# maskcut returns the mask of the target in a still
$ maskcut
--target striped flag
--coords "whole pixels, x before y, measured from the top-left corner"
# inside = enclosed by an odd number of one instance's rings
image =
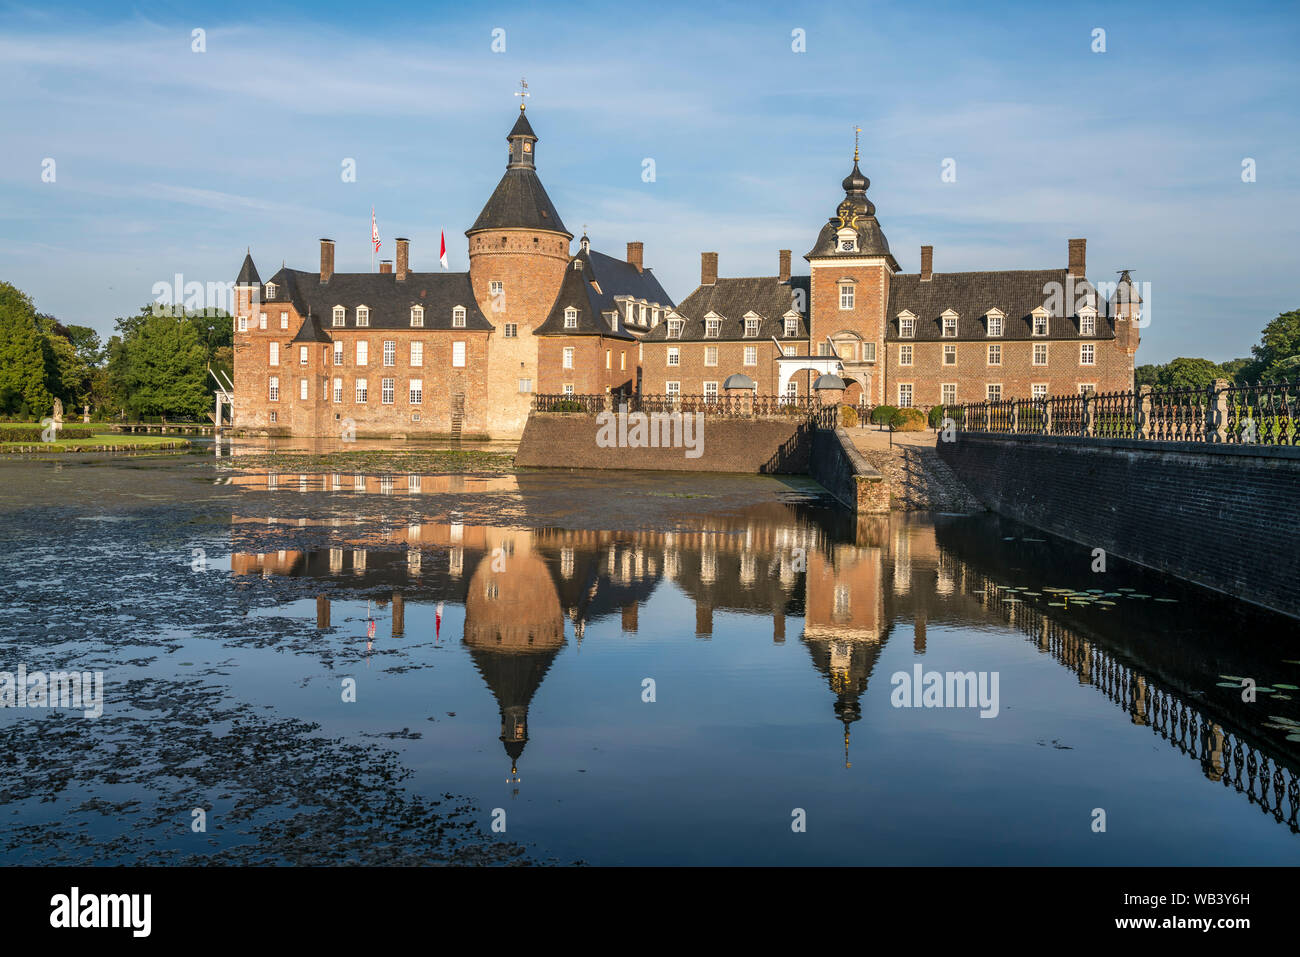
[[[445,232],[440,231],[440,263],[443,269],[447,269],[448,265],[445,238]]]
[[[374,208],[372,206],[372,241],[374,246],[374,250],[376,253],[380,250],[381,242],[376,221]]]

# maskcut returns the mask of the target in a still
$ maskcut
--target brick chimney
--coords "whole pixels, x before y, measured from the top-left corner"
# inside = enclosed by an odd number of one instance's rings
[[[1086,239],[1068,239],[1068,274],[1081,279],[1086,279]]]
[[[381,260],[379,271],[382,274],[391,274],[393,271],[393,264],[392,260]]]
[[[931,281],[933,273],[933,246],[927,245],[921,246],[920,273],[920,281]]]
[[[406,280],[409,269],[409,239],[405,238],[398,238],[395,240],[396,246],[396,280],[401,281]]]
[[[328,283],[334,274],[334,240],[323,238],[320,241],[320,283]]]
[[[643,242],[628,242],[626,259],[628,263],[636,267],[639,272],[643,271]]]
[[[779,251],[779,281],[784,283],[789,281],[791,273],[791,250],[785,249]]]
[[[715,285],[718,277],[718,252],[702,252],[701,257],[701,285]]]

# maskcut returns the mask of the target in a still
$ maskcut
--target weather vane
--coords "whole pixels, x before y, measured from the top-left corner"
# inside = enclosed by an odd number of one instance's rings
[[[528,85],[525,77],[521,77],[520,84],[520,90],[512,94],[521,98],[520,107],[521,112],[525,111],[526,104],[525,99],[530,95],[528,91]]]

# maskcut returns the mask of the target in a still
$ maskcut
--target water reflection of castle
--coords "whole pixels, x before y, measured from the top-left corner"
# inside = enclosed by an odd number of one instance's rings
[[[895,627],[911,624],[913,654],[924,655],[929,622],[999,621],[1032,633],[1041,648],[1128,711],[1134,723],[1155,726],[1171,710],[1167,689],[1153,696],[1151,675],[1131,660],[1118,660],[1078,626],[1032,608],[1000,603],[986,544],[964,541],[959,525],[938,526],[900,514],[875,517],[843,527],[830,515],[805,505],[766,503],[732,514],[684,517],[673,532],[509,528],[470,523],[453,511],[434,522],[405,523],[380,515],[357,525],[355,494],[380,504],[432,493],[518,492],[515,476],[309,476],[261,474],[234,480],[250,489],[325,493],[343,505],[337,515],[315,503],[301,516],[236,515],[232,522],[232,568],[235,573],[339,579],[341,584],[392,601],[394,634],[402,632],[406,600],[463,603],[465,611],[463,643],[500,707],[502,745],[510,758],[512,779],[529,736],[528,709],[569,635],[580,646],[589,624],[618,615],[623,633],[638,634],[640,608],[666,578],[694,603],[696,637],[709,639],[718,612],[767,618],[773,642],[785,642],[787,617],[803,618],[802,643],[830,691],[834,716],[842,725],[846,766],[852,726],[862,718],[862,702],[877,662]],[[1228,762],[1241,769],[1241,735],[1225,759],[1221,724],[1201,718],[1203,772],[1212,780],[1222,780]],[[323,538],[329,544],[271,553],[257,550],[266,537],[281,541],[285,526]],[[1296,774],[1288,765],[1291,823],[1295,827]],[[318,625],[329,627],[329,598],[318,598]],[[1275,757],[1269,785],[1277,788],[1282,770]],[[1178,662],[1160,661],[1160,672],[1178,671]],[[1164,618],[1150,627],[1154,635],[1168,623]]]

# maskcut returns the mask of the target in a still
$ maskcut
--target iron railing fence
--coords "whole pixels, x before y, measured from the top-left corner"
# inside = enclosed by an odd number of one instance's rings
[[[608,394],[534,394],[532,408],[537,412],[598,413],[604,411],[620,411],[648,413],[699,413],[721,417],[817,417],[824,411],[819,399],[745,395],[672,395],[656,394],[634,395]],[[838,413],[839,405],[826,406],[833,416]]]
[[[1100,438],[1124,438],[1157,441],[1229,444],[1300,445],[1300,381],[1236,385],[1218,380],[1207,388],[1158,388],[1143,386],[1139,390],[994,400],[945,406],[945,417],[958,431],[1009,434],[1035,434]]]

